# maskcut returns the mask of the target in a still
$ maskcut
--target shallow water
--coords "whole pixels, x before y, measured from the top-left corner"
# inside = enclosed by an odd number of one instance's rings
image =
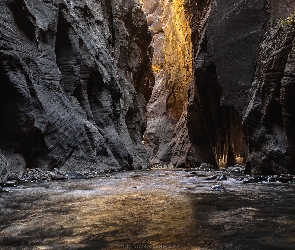
[[[223,182],[209,181],[203,180],[207,173],[190,174],[184,171],[154,170],[145,172],[124,172],[87,180],[74,180],[41,184],[30,184],[11,189],[11,193],[0,193],[0,249],[189,249],[295,249],[295,184],[243,184],[231,179]],[[212,190],[212,186],[222,182],[224,190]]]

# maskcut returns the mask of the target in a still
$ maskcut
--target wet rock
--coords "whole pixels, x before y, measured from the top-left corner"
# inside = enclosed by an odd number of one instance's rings
[[[234,169],[234,173],[241,173],[241,170],[239,168],[235,168],[237,169]]]
[[[29,180],[25,178],[19,178],[18,182],[19,180],[19,183],[25,183],[29,182]]]
[[[243,179],[243,183],[259,183],[268,181],[269,177],[265,176],[249,176],[251,177],[247,177]]]
[[[19,183],[15,180],[10,180],[12,181],[7,181],[4,183],[4,187],[16,187],[18,184]]]
[[[217,175],[213,175],[208,177],[207,177],[203,180],[208,180],[208,181],[212,180],[216,180],[218,176]]]
[[[60,180],[65,180],[66,178],[66,176],[58,174],[54,175],[52,175],[51,178],[53,180],[59,181]],[[79,179],[77,178],[69,178],[72,179]]]
[[[66,175],[68,177],[66,178],[73,179],[85,179],[85,175],[82,174],[78,172],[74,171],[71,172]]]
[[[0,193],[10,192],[8,190],[3,188],[0,186]]]
[[[278,179],[273,176],[268,176],[267,181],[270,182],[276,182],[277,180]]]
[[[17,181],[19,179],[17,175],[14,173],[7,176],[7,178],[8,181],[13,181],[13,180]]]
[[[225,190],[224,186],[220,184],[216,185],[215,185],[210,188],[213,190]]]
[[[224,174],[218,177],[217,178],[216,180],[219,181],[223,181],[228,179],[226,175]]]
[[[278,179],[281,183],[287,183],[292,182],[293,178],[293,176],[289,175],[280,175]]]

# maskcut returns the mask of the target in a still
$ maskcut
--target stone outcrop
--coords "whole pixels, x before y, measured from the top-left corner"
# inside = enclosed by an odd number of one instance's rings
[[[141,167],[147,166],[147,155],[142,143],[142,134],[146,129],[145,106],[150,97],[153,84],[153,76],[150,59],[152,52],[149,48],[151,37],[148,31],[145,16],[137,2],[131,0],[125,1],[109,0],[105,1],[21,0],[6,0],[0,2],[0,153],[1,175],[5,177],[11,169],[21,172],[27,167],[38,167],[44,169],[59,168],[64,171],[94,168],[99,170]]]

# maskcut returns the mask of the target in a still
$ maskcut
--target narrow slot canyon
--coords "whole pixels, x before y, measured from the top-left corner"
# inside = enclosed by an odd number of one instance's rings
[[[153,37],[151,45],[154,51],[152,60],[155,77],[155,86],[150,100],[147,106],[147,129],[144,135],[144,141],[150,160],[151,164],[167,164],[173,167],[199,166],[203,163],[211,164],[214,168],[223,168],[237,164],[245,164],[247,154],[244,147],[245,143],[242,130],[242,109],[238,99],[235,103],[221,103],[224,96],[229,94],[232,100],[237,91],[227,91],[228,83],[224,81],[224,86],[220,85],[216,69],[217,65],[223,67],[228,73],[228,77],[235,77],[229,69],[230,65],[219,65],[215,58],[205,60],[203,55],[212,53],[207,49],[208,43],[207,36],[210,31],[208,25],[208,19],[212,12],[212,1],[165,1],[139,1],[146,15],[150,31]],[[239,93],[239,99],[243,99],[246,106],[245,90],[241,89]],[[245,69],[243,62],[240,66],[236,66],[237,74],[241,74]],[[221,38],[221,42],[228,43],[226,38]],[[246,84],[250,85],[252,79],[248,78]],[[252,75],[254,75],[254,66],[252,68]],[[215,20],[218,13],[214,14]]]
[[[0,250],[40,249],[55,250],[63,249],[114,250],[134,249],[217,250],[227,249],[256,250],[295,249],[295,98],[295,0],[290,0],[11,0],[0,1]]]

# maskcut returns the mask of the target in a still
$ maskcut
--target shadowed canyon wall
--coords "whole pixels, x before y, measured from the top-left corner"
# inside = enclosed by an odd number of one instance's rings
[[[294,162],[295,164],[295,150],[294,146],[295,140],[294,134],[295,128],[295,117],[294,86],[295,68],[294,53],[295,45],[294,14],[293,18],[281,21],[269,29],[260,45],[260,51],[257,66],[256,75],[250,93],[250,101],[243,118],[243,125],[245,134],[247,139],[249,160],[255,170],[264,173],[295,173]],[[287,5],[277,9],[284,9],[283,17],[287,16],[294,11],[294,2],[291,9],[289,8],[288,1],[284,1]],[[277,16],[279,12],[272,9],[271,16]]]
[[[195,95],[194,99],[198,99],[204,120],[208,137],[215,157],[216,163],[219,167],[229,166],[238,163],[243,163],[246,156],[244,150],[244,143],[242,129],[242,114],[244,109],[248,102],[248,93],[253,81],[254,77],[259,44],[265,31],[265,25],[268,19],[267,9],[267,1],[211,1],[211,9],[204,32],[195,48],[194,81]],[[194,119],[194,112],[190,112],[188,118]],[[191,131],[194,125],[193,121],[189,121]],[[193,14],[194,13],[193,4],[191,6]]]
[[[98,170],[146,167],[148,163],[146,152],[142,144],[142,134],[146,129],[145,110],[146,103],[150,97],[153,84],[153,75],[151,67],[149,46],[151,37],[148,31],[145,16],[137,3],[131,0],[125,1],[72,1],[9,0],[0,2],[0,127],[0,160],[2,177],[13,171],[21,172],[27,167],[37,167],[48,170],[58,166],[62,171],[80,170],[93,168]]]

